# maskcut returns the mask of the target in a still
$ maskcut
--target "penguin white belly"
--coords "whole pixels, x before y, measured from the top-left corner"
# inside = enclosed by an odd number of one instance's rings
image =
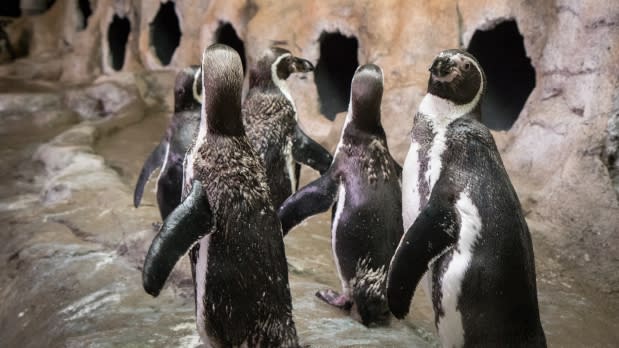
[[[295,168],[295,161],[292,154],[292,142],[290,139],[284,148],[284,152],[286,164],[286,169],[288,176],[290,180],[291,188],[291,192],[295,194],[297,184],[297,180]]]
[[[442,168],[442,155],[446,148],[446,127],[439,124],[435,125],[435,126],[436,133],[433,139],[428,156],[429,156],[428,164],[428,168],[425,174],[426,181],[429,186],[429,192],[431,193],[434,185],[440,176]]]
[[[418,187],[418,180],[419,162],[418,153],[419,145],[413,141],[410,146],[404,164],[402,175],[402,197],[403,225],[405,233],[410,228],[419,214],[420,206],[420,199]]]
[[[404,232],[408,231],[416,219],[419,214],[421,209],[420,204],[421,199],[419,191],[419,172],[420,168],[419,157],[419,144],[414,141],[410,145],[404,164],[402,175],[402,200],[403,222]],[[426,271],[422,279],[423,290],[427,297],[430,305],[432,306],[431,279]]]
[[[195,270],[195,278],[196,285],[195,289],[196,303],[196,323],[198,331],[204,342],[208,344],[208,337],[205,330],[206,318],[206,310],[204,301],[204,297],[207,284],[206,283],[206,278],[208,270],[208,250],[210,242],[210,235],[200,239],[198,256],[196,261]]]
[[[340,183],[338,191],[338,199],[335,214],[332,225],[332,251],[339,278],[340,278],[342,285],[342,290],[345,295],[349,295],[349,287],[348,282],[344,280],[343,276],[341,271],[340,264],[337,254],[337,229],[345,203],[346,194],[345,185]]]
[[[466,192],[462,192],[459,197],[456,203],[456,209],[460,215],[461,224],[457,246],[453,251],[451,259],[441,280],[439,280],[442,297],[441,304],[444,311],[444,316],[440,317],[437,326],[440,339],[443,347],[461,347],[464,343],[464,332],[461,314],[457,307],[461,292],[463,279],[473,257],[475,244],[479,238],[482,227],[482,222],[478,210]]]

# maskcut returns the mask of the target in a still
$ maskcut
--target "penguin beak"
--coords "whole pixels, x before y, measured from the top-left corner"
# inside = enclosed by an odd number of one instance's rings
[[[442,78],[446,76],[451,72],[452,68],[452,67],[456,65],[448,58],[438,57],[440,58],[435,59],[435,60],[429,70],[432,74],[434,76],[440,78]]]
[[[310,72],[314,70],[314,67],[310,61],[300,58],[296,57],[295,56],[291,65],[292,69],[291,70],[296,73],[301,73]]]

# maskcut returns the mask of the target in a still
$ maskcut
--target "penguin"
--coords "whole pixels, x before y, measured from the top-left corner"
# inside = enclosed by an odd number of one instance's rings
[[[465,50],[443,50],[432,62],[427,90],[415,116],[411,144],[403,169],[403,220],[405,233],[399,244],[390,266],[387,284],[387,296],[391,312],[400,319],[408,314],[413,293],[425,272],[426,276],[426,292],[431,299],[439,338],[443,347],[546,347],[545,335],[539,317],[534,259],[531,237],[516,193],[505,169],[491,133],[481,122],[481,103],[486,87],[485,73],[477,60]]]
[[[292,55],[290,51],[277,47],[268,48],[249,72],[249,89],[243,105],[243,118],[248,137],[264,162],[273,205],[277,209],[286,198],[298,189],[300,167],[299,163],[303,163],[317,170],[322,174],[329,168],[332,160],[330,153],[304,133],[298,124],[296,107],[288,88],[286,80],[293,73],[301,73],[313,71],[314,67],[309,61]]]
[[[345,123],[332,165],[320,178],[307,185],[287,199],[280,208],[278,212],[285,234],[295,225],[311,215],[326,211],[334,204],[332,228],[332,246],[337,272],[341,281],[342,293],[331,290],[322,290],[316,293],[317,297],[334,306],[351,311],[351,316],[366,326],[388,325],[391,317],[386,299],[386,277],[389,264],[403,233],[401,199],[401,168],[390,154],[387,144],[386,135],[381,123],[380,109],[383,90],[383,74],[381,68],[373,64],[367,64],[358,68],[353,77],[351,87],[351,98]]]
[[[200,111],[202,87],[200,66],[194,65],[180,71],[176,76],[174,91],[174,112],[164,135],[160,142],[151,153],[143,165],[134,189],[134,207],[139,207],[146,183],[154,170],[161,167],[157,182],[157,200],[161,218],[165,219],[174,209],[180,203],[181,197],[183,169],[183,161],[186,153],[198,132],[200,117]]]
[[[189,255],[195,291],[196,319],[198,332],[207,347],[298,347],[297,333],[292,315],[292,306],[281,225],[270,200],[264,167],[245,134],[241,116],[241,92],[243,81],[242,63],[237,52],[226,45],[215,44],[205,49],[202,59],[203,88],[210,93],[203,93],[199,133],[185,158],[183,178],[183,201],[168,216],[153,241],[145,258],[143,270],[143,285],[146,293],[157,296],[178,259],[190,249]]]

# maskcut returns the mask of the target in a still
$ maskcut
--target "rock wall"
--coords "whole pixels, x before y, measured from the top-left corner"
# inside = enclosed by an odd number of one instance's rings
[[[619,291],[619,164],[617,160],[619,109],[619,2],[557,0],[536,2],[499,0],[373,1],[335,0],[324,1],[234,0],[226,1],[176,0],[161,13],[164,3],[154,0],[93,0],[89,2],[92,14],[86,18],[84,0],[57,0],[45,13],[10,20],[4,27],[9,42],[18,54],[27,56],[0,67],[2,76],[59,80],[71,84],[90,82],[99,75],[147,70],[176,69],[198,63],[202,49],[216,41],[229,42],[229,35],[222,35],[222,26],[229,23],[243,43],[247,61],[251,64],[265,47],[275,43],[286,46],[295,53],[325,67],[325,79],[312,75],[291,78],[290,83],[303,127],[326,146],[333,148],[340,132],[347,95],[340,86],[350,79],[344,72],[358,63],[374,62],[384,68],[385,92],[382,111],[391,149],[397,159],[403,162],[408,146],[412,117],[425,91],[428,66],[436,53],[445,48],[468,47],[477,35],[496,30],[505,22],[517,28],[516,36],[499,39],[497,46],[478,46],[502,87],[494,91],[508,101],[515,92],[525,97],[508,125],[494,134],[526,212],[532,231],[541,235],[556,247],[556,256],[586,280],[607,293]],[[501,57],[502,45],[518,39],[522,35],[523,60],[529,59],[534,81],[528,80],[533,90],[523,90],[507,73],[516,69],[510,57]],[[333,121],[321,113],[321,105],[328,96],[339,98],[331,112],[336,116]],[[323,49],[337,50],[329,62]],[[172,35],[178,28],[180,37]]]

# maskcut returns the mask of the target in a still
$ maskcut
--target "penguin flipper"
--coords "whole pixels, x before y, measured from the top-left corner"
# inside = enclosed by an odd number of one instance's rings
[[[389,309],[398,319],[402,319],[408,314],[414,291],[426,271],[431,260],[443,253],[457,241],[456,234],[460,226],[459,218],[453,200],[453,195],[441,188],[440,180],[435,186],[428,203],[419,215],[413,224],[404,235],[392,259],[388,274],[387,285],[387,294]]]
[[[212,225],[212,214],[205,191],[199,181],[194,180],[190,193],[185,199],[165,220],[159,232],[152,242],[144,262],[143,273],[143,286],[146,292],[156,297],[159,293],[176,263],[195,243],[208,234]]]
[[[278,211],[278,215],[281,221],[284,237],[290,229],[308,217],[328,210],[333,204],[337,194],[338,186],[338,182],[330,175],[331,171],[329,170],[324,175],[307,185],[284,201]]]
[[[320,172],[321,175],[327,171],[331,165],[333,158],[329,152],[323,147],[304,133],[297,124],[293,138],[292,154],[295,161],[305,164]]]
[[[167,140],[162,140],[155,148],[150,154],[144,163],[134,189],[134,206],[137,208],[140,204],[145,186],[154,170],[161,166],[164,161],[169,143]]]

